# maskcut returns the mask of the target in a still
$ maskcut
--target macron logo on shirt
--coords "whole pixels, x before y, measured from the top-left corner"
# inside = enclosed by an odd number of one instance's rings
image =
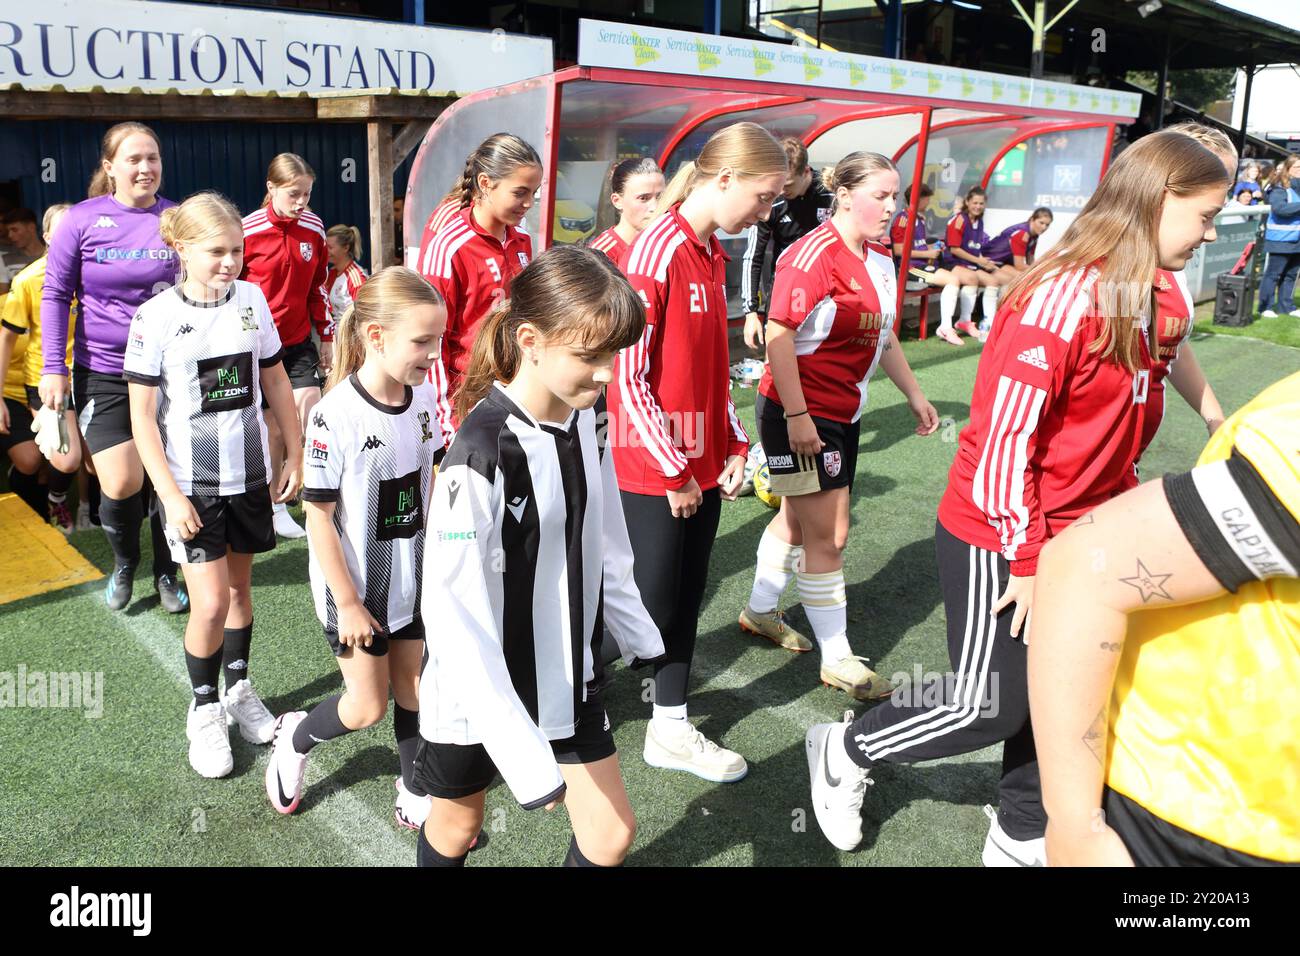
[[[106,215],[100,215],[92,227],[94,228],[102,229],[105,228],[118,228],[117,223],[110,217]]]
[[[1018,360],[1039,369],[1043,371],[1047,371],[1049,367],[1046,358],[1046,353],[1043,346],[1037,346],[1021,352],[1018,356]]]

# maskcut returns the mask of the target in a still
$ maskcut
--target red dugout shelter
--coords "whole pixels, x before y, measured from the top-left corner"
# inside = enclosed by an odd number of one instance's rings
[[[1055,222],[1038,247],[1044,252],[1085,204],[1107,166],[1117,126],[1132,122],[1140,103],[1130,94],[1016,77],[702,35],[582,21],[580,64],[547,75],[468,95],[446,109],[427,133],[410,173],[403,234],[414,244],[428,215],[463,168],[465,156],[485,137],[502,130],[516,133],[536,146],[546,165],[539,200],[525,222],[539,252],[555,242],[580,242],[607,224],[599,220],[602,182],[612,164],[633,156],[652,156],[670,177],[719,128],[740,121],[758,122],[777,136],[796,135],[807,145],[814,168],[833,163],[853,150],[870,149],[892,157],[913,193],[909,222],[915,221],[916,186],[927,181],[936,191],[927,215],[930,235],[940,234],[956,196],[979,184],[990,192],[985,226],[991,234],[1026,218],[1037,205],[1053,209]],[[728,290],[737,291],[743,236],[722,237],[732,256]],[[411,263],[418,249],[408,246],[405,259]],[[905,275],[910,258],[906,250],[900,268]],[[905,284],[899,283],[899,315]]]

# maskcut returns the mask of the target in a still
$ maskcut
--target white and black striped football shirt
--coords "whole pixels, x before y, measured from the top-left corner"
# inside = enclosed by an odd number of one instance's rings
[[[305,501],[335,502],[334,521],[352,581],[367,610],[390,633],[408,625],[418,616],[425,529],[434,464],[443,442],[436,418],[434,387],[426,383],[406,390],[406,401],[400,406],[386,405],[368,394],[355,374],[328,391],[313,409],[306,424],[303,497]],[[309,574],[317,616],[328,632],[338,632],[337,604],[317,558],[316,543],[309,537]]]
[[[256,285],[236,279],[221,300],[204,303],[192,301],[177,287],[167,289],[142,304],[130,324],[122,374],[130,382],[159,387],[157,420],[169,467],[182,494],[226,497],[265,487],[269,474],[266,429],[262,414],[260,370],[281,362],[281,343],[263,293]]]
[[[626,658],[651,659],[663,655],[661,635],[644,607],[632,573],[633,561],[611,455],[604,446],[604,399],[593,409],[572,413],[564,424],[539,423],[497,384],[465,419],[440,468],[429,525],[422,606],[426,627],[426,661],[420,684],[420,730],[431,743],[482,744],[518,801],[529,810],[552,800],[564,785],[549,742],[575,734],[575,712],[602,667],[596,647],[606,624]]]

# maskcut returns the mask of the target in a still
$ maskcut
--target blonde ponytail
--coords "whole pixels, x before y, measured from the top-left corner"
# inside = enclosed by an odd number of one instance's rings
[[[421,275],[403,266],[391,266],[376,273],[360,287],[351,306],[343,314],[336,327],[334,341],[334,361],[326,383],[326,392],[358,370],[365,361],[367,350],[363,330],[373,322],[388,332],[412,309],[421,305],[444,306],[443,298]]]
[[[698,185],[717,176],[724,167],[730,168],[739,178],[755,178],[776,174],[787,175],[789,166],[786,151],[774,136],[760,125],[750,122],[740,122],[720,129],[710,137],[694,162],[688,162],[676,172],[657,205],[660,210],[666,210],[687,198]]]
[[[697,184],[696,165],[694,161],[687,161],[677,171],[668,183],[660,199],[659,208],[665,211],[684,200]]]

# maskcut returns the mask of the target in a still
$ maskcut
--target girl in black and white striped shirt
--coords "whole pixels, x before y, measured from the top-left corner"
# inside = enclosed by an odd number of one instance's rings
[[[639,340],[645,323],[643,305],[629,283],[602,254],[573,246],[553,248],[527,266],[514,280],[510,299],[485,319],[455,405],[461,426],[440,470],[429,526],[422,605],[425,617],[441,624],[426,635],[427,661],[420,681],[420,741],[415,768],[417,782],[435,799],[419,842],[419,865],[460,866],[482,822],[485,792],[498,773],[526,810],[566,803],[574,833],[566,866],[621,865],[636,830],[600,693],[602,667],[598,644],[607,625],[627,659],[662,656],[661,636],[641,602],[603,418],[603,393],[618,352]]]
[[[236,723],[246,741],[269,744],[275,721],[247,680],[252,630],[251,569],[255,554],[273,549],[266,426],[260,406],[263,392],[274,417],[284,426],[297,427],[291,389],[282,364],[282,347],[265,299],[258,286],[238,280],[244,249],[238,211],[219,195],[208,191],[162,213],[159,231],[182,263],[182,282],[143,303],[129,326],[123,373],[129,384],[133,439],[166,515],[166,537],[174,560],[183,564],[192,607],[185,634],[185,657],[194,695],[187,720],[190,765],[204,777],[224,777],[234,768],[226,722]],[[301,455],[293,450],[274,490],[278,502],[296,495],[301,479]],[[226,693],[219,697],[216,689],[224,668]]]
[[[303,488],[309,548],[309,575],[317,614],[344,678],[345,690],[318,704],[310,713],[299,711],[282,715],[277,723],[275,747],[266,772],[266,793],[277,812],[292,813],[301,800],[307,755],[316,744],[375,724],[385,716],[390,687],[395,701],[394,726],[402,774],[397,780],[397,823],[413,828],[422,823],[428,807],[428,797],[412,787],[411,764],[417,741],[417,689],[424,632],[419,607],[424,530],[435,465],[444,444],[436,420],[435,393],[425,377],[437,358],[447,312],[437,292],[414,271],[391,266],[362,285],[336,329],[336,354],[325,397],[311,409],[306,426],[306,475]]]

